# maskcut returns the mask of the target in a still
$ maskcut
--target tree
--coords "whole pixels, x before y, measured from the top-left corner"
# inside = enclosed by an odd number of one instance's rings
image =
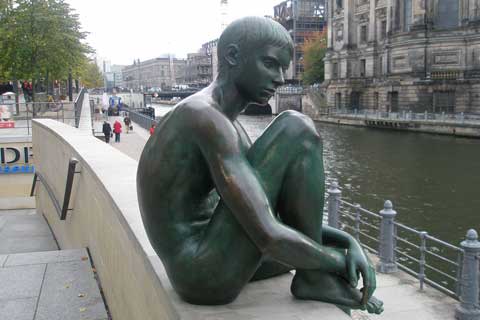
[[[104,84],[103,77],[97,65],[94,61],[91,60],[86,62],[82,69],[80,73],[80,76],[85,87],[90,88],[94,88],[103,87]]]
[[[302,79],[306,84],[322,83],[324,80],[324,62],[323,60],[325,56],[327,48],[327,33],[325,28],[322,32],[315,33],[314,35],[306,40],[303,45],[304,58],[303,59],[304,71]]]
[[[0,28],[0,76],[21,79],[32,79],[33,84],[40,79],[66,79],[69,73],[84,65],[87,54],[94,51],[82,41],[86,38],[86,33],[82,32],[78,16],[64,0],[17,0],[15,7],[5,11]]]

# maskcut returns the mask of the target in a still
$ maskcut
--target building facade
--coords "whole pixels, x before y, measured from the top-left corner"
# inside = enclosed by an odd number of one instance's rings
[[[191,53],[187,55],[187,62],[185,72],[185,84],[186,84],[192,87],[205,87],[212,82],[212,57],[201,50],[197,53]]]
[[[325,60],[325,84],[329,108],[364,109],[394,112],[402,111],[423,112],[480,112],[480,34],[477,30],[480,26],[480,0],[331,0],[328,7],[328,49]]]
[[[303,72],[303,45],[306,39],[313,37],[316,34],[323,31],[325,20],[325,0],[286,0],[274,7],[274,19],[285,27],[291,35],[295,45],[295,51],[290,68],[286,73],[286,79],[291,80],[301,80],[301,76]]]
[[[126,88],[136,90],[147,90],[151,88],[160,88],[163,90],[167,90],[171,88],[175,85],[184,83],[185,79],[185,74],[186,60],[182,59],[178,59],[171,57],[160,57],[144,61],[136,60],[133,65],[125,67],[122,71],[123,79],[123,83]]]

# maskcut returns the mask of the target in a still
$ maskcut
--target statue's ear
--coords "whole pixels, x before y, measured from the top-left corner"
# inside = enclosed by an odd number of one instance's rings
[[[237,66],[239,63],[239,49],[237,45],[235,44],[231,44],[227,46],[226,54],[225,55],[225,59],[230,66]]]

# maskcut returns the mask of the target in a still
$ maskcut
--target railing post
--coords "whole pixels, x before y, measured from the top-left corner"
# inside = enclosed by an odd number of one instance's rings
[[[461,282],[461,286],[460,305],[456,307],[455,316],[457,320],[480,320],[479,291],[479,271],[480,249],[480,243],[478,240],[478,233],[472,229],[467,232],[465,241],[461,242],[461,246],[464,251],[463,266],[462,275],[460,280]]]
[[[361,221],[360,208],[361,208],[360,204],[356,204],[355,207],[355,227],[354,234],[355,238],[359,243],[360,241],[360,227]]]
[[[384,202],[384,209],[379,212],[382,218],[381,222],[380,231],[380,238],[379,251],[380,261],[377,267],[377,271],[383,273],[392,273],[397,271],[395,248],[395,228],[394,221],[397,213],[393,208],[392,201],[388,200]]]
[[[424,288],[425,276],[426,278],[425,271],[426,259],[426,255],[425,255],[427,247],[426,246],[426,238],[428,234],[427,232],[423,231],[421,232],[420,233],[420,251],[419,268],[419,272],[418,276],[420,284],[420,290],[423,290]]]
[[[330,227],[339,228],[339,212],[341,196],[341,192],[338,187],[338,183],[335,179],[331,184],[329,189],[327,190],[328,194],[328,224]]]

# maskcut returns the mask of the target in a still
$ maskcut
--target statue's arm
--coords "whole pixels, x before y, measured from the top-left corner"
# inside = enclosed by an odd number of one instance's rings
[[[188,113],[189,118],[183,121],[191,124],[191,133],[207,162],[213,179],[218,192],[245,231],[261,252],[280,262],[295,268],[310,269],[315,269],[344,274],[346,270],[345,256],[334,249],[319,244],[297,231],[279,222],[274,216],[271,205],[259,181],[254,169],[250,165],[242,151],[241,143],[234,126],[224,115],[212,108]]]
[[[374,268],[372,263],[358,241],[349,234],[345,232],[328,226],[324,226],[322,232],[322,241],[325,245],[347,249],[346,261],[347,269],[346,277],[352,286],[356,287],[359,279],[358,276],[358,272],[362,275],[364,291],[363,298],[362,299],[365,304],[371,296],[376,287],[376,281]]]

